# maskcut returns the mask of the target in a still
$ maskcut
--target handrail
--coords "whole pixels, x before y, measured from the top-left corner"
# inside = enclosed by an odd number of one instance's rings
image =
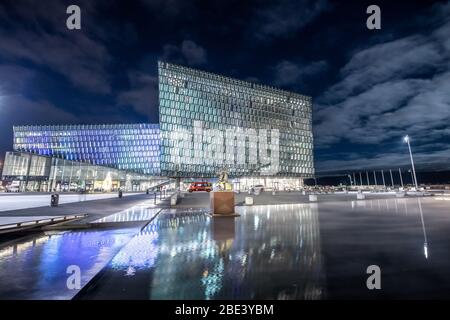
[[[83,214],[79,215],[72,215],[60,216],[53,218],[49,218],[33,220],[25,221],[0,225],[0,230],[10,229],[14,228],[18,228],[28,226],[36,225],[46,223],[63,221],[75,219],[88,216],[86,215],[88,214]]]

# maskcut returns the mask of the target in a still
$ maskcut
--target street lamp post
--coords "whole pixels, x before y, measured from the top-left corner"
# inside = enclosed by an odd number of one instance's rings
[[[408,135],[407,134],[404,138],[404,141],[407,143],[410,155],[411,162],[414,179],[414,183],[417,191],[418,189],[417,178],[416,176],[414,163],[411,149],[410,144],[410,139]]]

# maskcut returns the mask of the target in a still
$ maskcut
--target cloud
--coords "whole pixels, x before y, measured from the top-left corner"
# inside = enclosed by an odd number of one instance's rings
[[[259,40],[265,41],[269,41],[279,37],[287,37],[298,31],[311,22],[320,14],[327,9],[329,3],[325,0],[320,0],[316,1],[310,0],[292,1],[283,0],[279,1],[269,1],[264,4],[259,4],[253,19],[249,22],[251,26],[249,33],[254,36]]]
[[[366,90],[376,84],[392,80],[424,75],[435,70],[439,67],[443,67],[446,61],[440,50],[438,43],[431,41],[429,37],[419,35],[415,35],[405,38],[399,39],[389,42],[376,45],[358,52],[349,61],[341,70],[341,74],[342,80],[327,90],[321,100],[328,102],[333,102],[338,101]]]
[[[34,100],[22,93],[35,81],[35,73],[27,68],[15,65],[0,65],[0,135],[3,139],[0,139],[0,150],[12,150],[12,140],[13,142],[12,127],[15,125],[38,125],[60,123],[70,123],[76,121],[76,116],[61,109],[46,100]],[[5,154],[0,154],[1,159]]]
[[[274,74],[274,81],[276,85],[281,86],[286,86],[298,84],[303,82],[306,78],[316,76],[327,68],[327,64],[326,61],[315,61],[306,65],[302,66],[286,60],[280,62],[273,68]]]
[[[314,133],[316,146],[320,155],[317,164],[317,171],[359,168],[367,168],[396,166],[402,163],[406,165],[408,160],[400,152],[405,148],[400,143],[402,136],[409,133],[413,140],[416,161],[419,167],[450,167],[448,149],[442,142],[448,143],[450,136],[448,125],[450,121],[450,49],[448,37],[450,33],[450,22],[431,16],[435,29],[425,34],[416,33],[387,42],[381,43],[356,51],[340,71],[340,79],[317,98],[314,108]],[[359,150],[360,157],[349,159],[345,154],[328,160],[326,152],[336,150]],[[441,6],[440,16],[445,8],[450,14],[450,6]]]
[[[26,3],[13,8],[14,13],[1,20],[0,37],[0,57],[13,63],[30,62],[41,68],[47,68],[56,73],[65,76],[74,86],[98,93],[107,93],[111,92],[108,74],[106,69],[108,64],[112,60],[106,47],[99,42],[90,37],[88,32],[76,31],[69,31],[65,26],[66,12],[64,3],[51,2],[43,6],[37,5],[32,2],[25,1]],[[92,6],[87,2],[82,5],[82,17],[88,14]],[[82,18],[82,29],[84,20]]]
[[[131,106],[136,113],[147,116],[147,119],[155,121],[157,119],[158,105],[158,78],[138,71],[131,71],[129,74],[130,89],[119,93],[117,100],[119,105],[124,106]]]
[[[195,2],[187,0],[140,0],[144,7],[148,9],[152,13],[157,12],[158,14],[154,17],[161,20],[170,19],[178,19],[182,16],[186,16],[186,12],[189,12],[191,15],[196,9]]]
[[[180,64],[186,64],[190,66],[197,66],[204,65],[207,61],[207,54],[205,49],[194,42],[190,40],[184,40],[179,46],[168,44],[163,47],[163,58],[164,60]]]

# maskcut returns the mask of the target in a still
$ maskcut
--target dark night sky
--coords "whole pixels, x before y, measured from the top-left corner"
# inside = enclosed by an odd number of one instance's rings
[[[407,149],[401,138],[407,133],[412,137],[412,145],[419,168],[436,169],[450,169],[450,2],[446,1],[286,1],[197,1],[155,0],[123,1],[101,0],[41,1],[1,0],[0,8],[0,159],[4,157],[4,152],[12,149],[12,125],[36,124],[157,122],[157,60],[160,59],[246,80],[255,81],[312,96],[314,105],[314,124],[316,168],[319,172],[354,168],[392,168],[409,163]],[[69,31],[66,27],[66,6],[76,4],[81,7],[82,30]],[[381,7],[382,30],[366,29],[366,7],[374,3]]]

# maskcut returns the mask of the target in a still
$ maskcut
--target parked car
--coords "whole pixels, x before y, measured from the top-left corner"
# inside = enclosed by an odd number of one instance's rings
[[[256,185],[251,187],[251,191],[254,193],[259,193],[264,191],[264,185]]]
[[[7,185],[6,188],[6,192],[19,192],[20,182],[18,181],[13,181],[13,182]]]
[[[208,182],[193,182],[188,189],[189,192],[191,193],[197,191],[204,191],[208,192],[212,191],[212,184]]]

